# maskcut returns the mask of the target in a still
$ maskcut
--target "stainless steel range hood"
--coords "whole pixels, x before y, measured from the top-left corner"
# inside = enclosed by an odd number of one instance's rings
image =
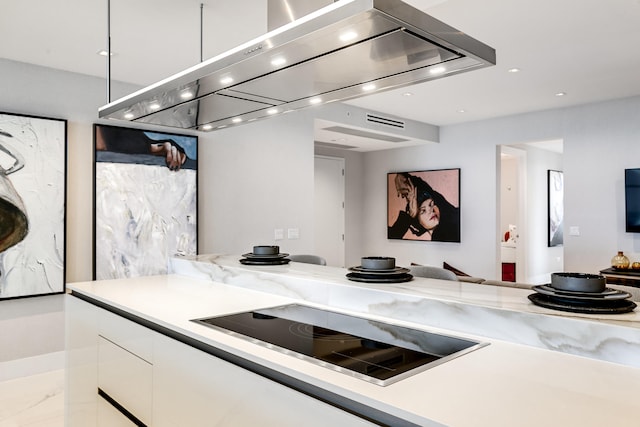
[[[213,130],[319,104],[353,98],[489,66],[495,64],[495,50],[490,47],[398,0],[339,0],[247,43],[100,108],[99,117],[204,131]]]

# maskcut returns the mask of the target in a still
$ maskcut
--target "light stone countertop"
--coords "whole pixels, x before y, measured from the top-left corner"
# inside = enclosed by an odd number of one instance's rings
[[[345,277],[348,269],[296,263],[280,266],[247,266],[239,263],[240,255],[202,255],[192,258],[175,258],[170,261],[171,272],[188,276],[203,278],[239,287],[297,299],[354,312],[413,322],[428,326],[486,337],[619,363],[640,368],[640,308],[630,313],[611,315],[596,315],[564,312],[536,306],[527,299],[532,290],[469,283],[417,278],[408,283],[388,284],[369,284],[350,281]]]
[[[326,290],[319,287],[302,298],[268,291],[265,282],[274,281],[273,286],[283,285],[271,276],[279,274],[238,266],[224,267],[217,274],[228,275],[227,281],[237,280],[235,284],[174,274],[141,278],[67,284],[70,291],[80,293],[174,331],[348,398],[385,411],[420,425],[431,425],[431,421],[452,426],[534,426],[547,425],[570,426],[636,426],[640,424],[637,411],[637,398],[640,394],[640,368],[582,357],[490,337],[486,335],[461,332],[456,328],[428,325],[415,319],[398,319],[398,315],[386,315],[313,302],[321,295],[330,299],[352,298],[354,292],[364,287],[342,284],[351,291],[345,294],[326,278]],[[491,343],[485,347],[385,387],[378,386],[194,323],[190,319],[274,306],[295,302],[385,321],[403,326],[449,334]],[[318,277],[317,266],[291,266],[287,274]],[[420,294],[433,292],[444,283],[434,282],[419,285]],[[241,278],[253,277],[254,285],[262,290],[243,288]],[[359,306],[367,302],[361,300],[353,303]]]

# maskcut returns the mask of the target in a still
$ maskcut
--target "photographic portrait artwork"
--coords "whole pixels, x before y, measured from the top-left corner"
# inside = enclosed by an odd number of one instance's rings
[[[66,120],[5,113],[0,113],[0,299],[8,299],[61,293],[65,292],[65,225],[67,124]]]
[[[460,169],[444,169],[437,170],[387,173],[388,201],[388,238],[393,239],[427,241],[460,242]]]
[[[548,247],[558,246],[563,244],[563,196],[564,190],[563,175],[563,171],[548,170],[547,179],[548,177]]]
[[[197,137],[95,124],[94,129],[95,157],[94,262],[94,278],[99,280],[145,276],[167,273],[169,257],[197,255]]]

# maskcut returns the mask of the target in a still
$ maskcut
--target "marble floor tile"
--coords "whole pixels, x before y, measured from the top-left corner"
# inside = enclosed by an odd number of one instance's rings
[[[63,427],[64,423],[64,370],[57,370],[36,375],[0,382],[0,427]]]

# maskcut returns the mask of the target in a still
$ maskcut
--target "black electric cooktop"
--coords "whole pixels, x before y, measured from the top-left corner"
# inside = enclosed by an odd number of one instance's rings
[[[296,304],[226,315],[192,320],[219,330],[283,352],[294,352],[302,358],[321,365],[382,386],[387,385],[486,345],[478,342],[424,331]]]

